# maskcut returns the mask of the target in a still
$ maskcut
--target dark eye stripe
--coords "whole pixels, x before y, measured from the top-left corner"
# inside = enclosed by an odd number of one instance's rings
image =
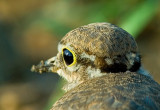
[[[67,49],[63,49],[63,57],[66,64],[67,65],[69,65],[73,63],[74,59],[73,58],[73,54]]]

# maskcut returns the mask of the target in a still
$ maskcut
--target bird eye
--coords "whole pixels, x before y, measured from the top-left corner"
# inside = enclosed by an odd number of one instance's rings
[[[75,64],[76,62],[76,57],[74,52],[67,48],[63,48],[62,53],[65,64],[70,67],[71,66]]]

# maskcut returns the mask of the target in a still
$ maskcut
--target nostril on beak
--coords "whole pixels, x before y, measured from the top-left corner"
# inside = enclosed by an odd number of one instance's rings
[[[55,61],[48,61],[48,60],[44,62],[44,65],[47,66],[53,65]]]
[[[49,63],[54,63],[56,61],[52,61]]]
[[[56,58],[57,57],[53,57],[44,62],[45,64],[45,66],[50,66],[54,65]]]

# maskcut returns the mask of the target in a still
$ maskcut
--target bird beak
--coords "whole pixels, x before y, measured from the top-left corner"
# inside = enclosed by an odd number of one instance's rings
[[[31,69],[32,72],[39,72],[40,74],[48,72],[55,72],[53,73],[57,72],[58,68],[56,65],[56,57],[57,56],[53,57],[45,61],[41,60],[43,61],[39,61],[41,62],[37,65],[33,65]]]

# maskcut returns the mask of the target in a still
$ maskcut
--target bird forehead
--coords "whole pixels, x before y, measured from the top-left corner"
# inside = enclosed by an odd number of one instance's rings
[[[68,48],[72,50],[73,52],[74,48],[71,46],[71,43],[66,43],[64,44],[60,42],[58,45],[58,52],[63,52],[61,51],[65,48]]]

